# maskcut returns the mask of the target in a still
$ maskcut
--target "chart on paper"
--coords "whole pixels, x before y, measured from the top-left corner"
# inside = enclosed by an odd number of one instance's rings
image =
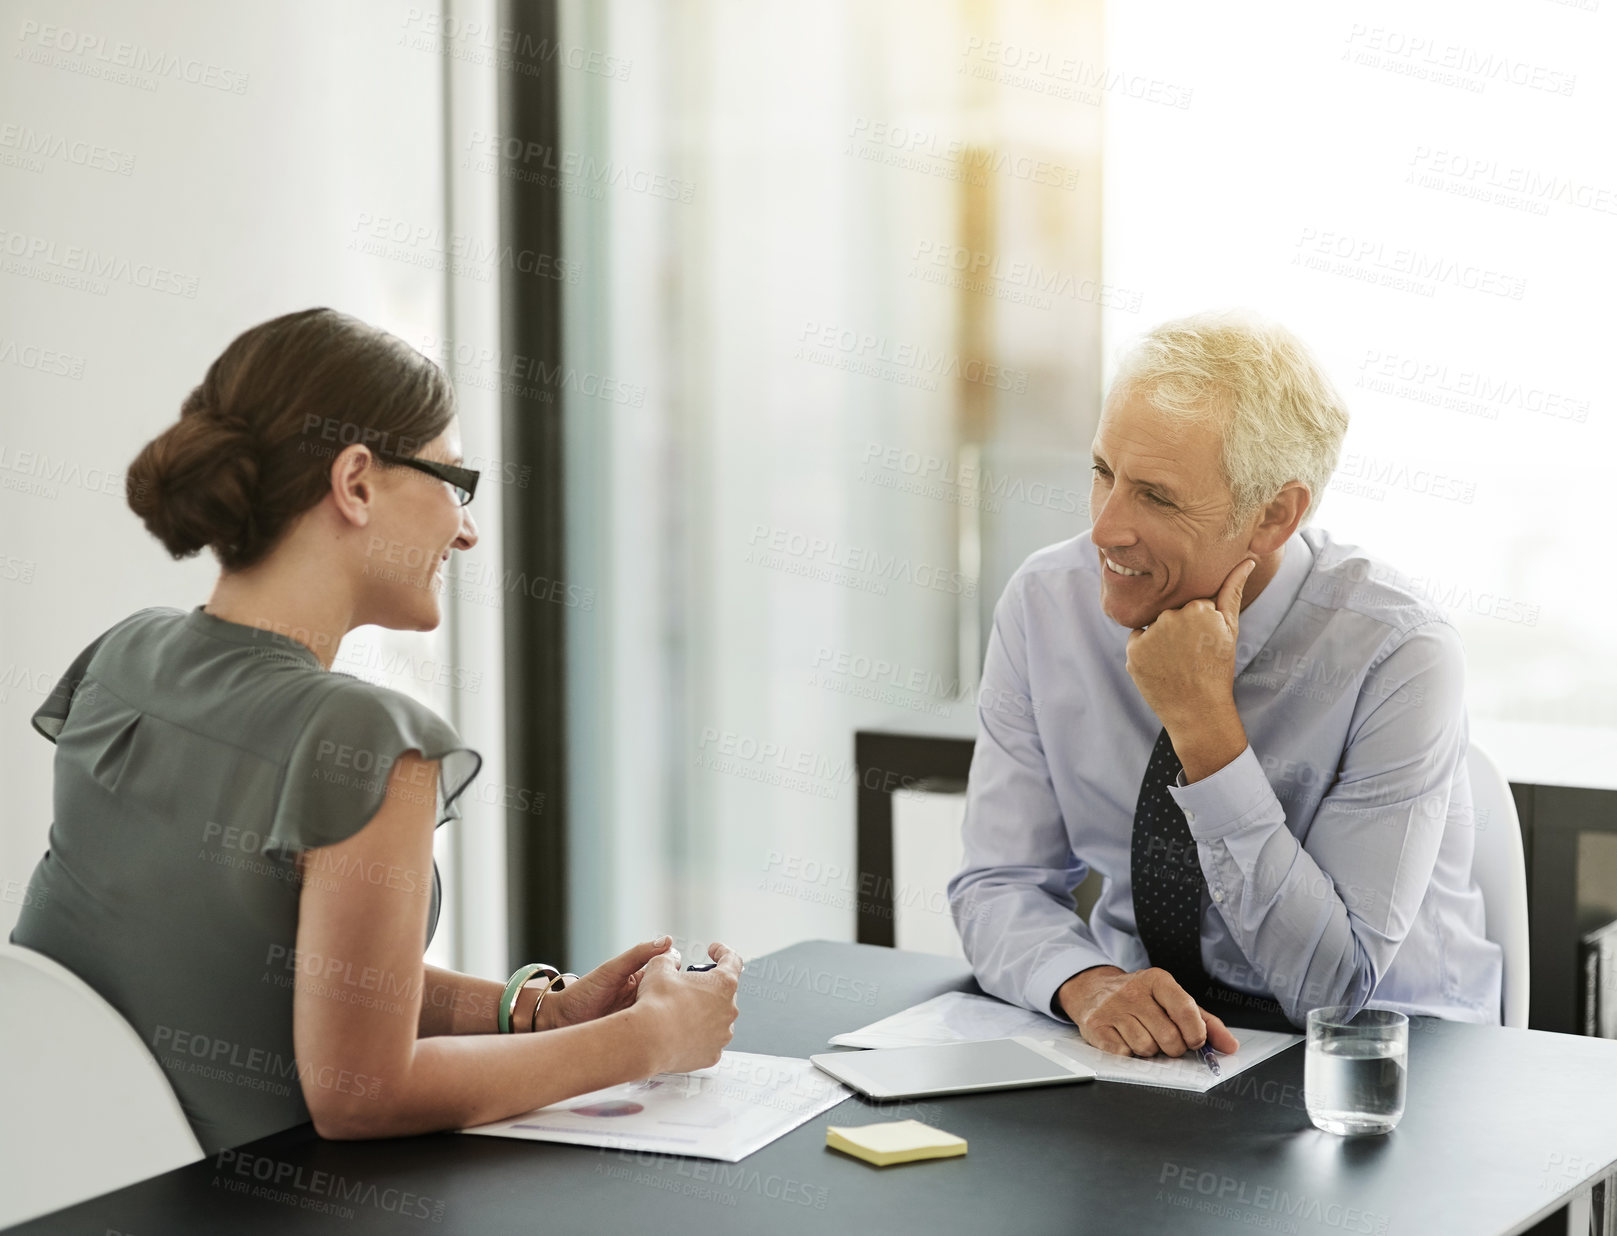
[[[818,1070],[808,1060],[726,1051],[716,1067],[683,1074],[665,1074],[592,1092],[514,1117],[458,1131],[464,1133],[688,1156],[736,1162],[849,1097],[854,1092]]]

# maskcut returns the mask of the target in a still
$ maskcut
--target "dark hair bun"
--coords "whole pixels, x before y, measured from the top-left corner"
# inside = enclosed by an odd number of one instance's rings
[[[226,347],[182,405],[179,420],[145,446],[129,468],[125,487],[128,505],[176,559],[211,547],[225,572],[243,571],[265,560],[299,518],[330,493],[332,460],[346,447],[394,443],[427,444],[443,433],[454,417],[454,394],[447,377],[433,362],[404,341],[348,315],[323,307],[282,315],[244,331]]]
[[[253,557],[255,512],[259,501],[259,463],[256,444],[244,424],[221,420],[202,402],[200,387],[185,403],[180,420],[145,446],[127,470],[126,493],[128,504],[175,559],[191,556],[205,548],[214,547],[222,561]]]

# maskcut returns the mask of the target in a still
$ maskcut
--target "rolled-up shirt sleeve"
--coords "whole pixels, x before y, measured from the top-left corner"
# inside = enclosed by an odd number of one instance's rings
[[[1049,1015],[1055,993],[1070,976],[1095,965],[1113,964],[1076,911],[1072,894],[1089,870],[1074,854],[1052,783],[1036,721],[1034,698],[1027,679],[1027,655],[1020,588],[1014,579],[997,605],[978,698],[979,731],[969,776],[963,836],[966,861],[948,885],[949,904],[965,950],[981,987],[989,994]]]
[[[1407,636],[1366,674],[1339,767],[1314,771],[1333,779],[1301,842],[1288,828],[1285,812],[1250,745],[1227,766],[1191,785],[1168,787],[1186,817],[1214,905],[1258,976],[1294,1023],[1302,1025],[1310,1008],[1341,1003],[1357,1009],[1367,1003],[1412,927],[1431,881],[1449,811],[1450,789],[1466,750],[1463,650],[1456,632],[1446,623],[1432,621]]]

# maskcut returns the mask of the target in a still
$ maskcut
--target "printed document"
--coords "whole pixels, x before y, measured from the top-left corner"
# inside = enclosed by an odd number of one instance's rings
[[[737,1162],[852,1095],[851,1090],[802,1059],[726,1051],[715,1067],[684,1074],[665,1074],[592,1092],[511,1118],[458,1131],[464,1133],[662,1153]]]

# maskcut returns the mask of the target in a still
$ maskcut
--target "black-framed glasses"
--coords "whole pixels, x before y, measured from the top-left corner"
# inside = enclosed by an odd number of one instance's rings
[[[440,462],[397,455],[372,449],[378,458],[391,463],[412,468],[447,483],[455,492],[459,505],[464,506],[470,502],[475,494],[480,471]]]

